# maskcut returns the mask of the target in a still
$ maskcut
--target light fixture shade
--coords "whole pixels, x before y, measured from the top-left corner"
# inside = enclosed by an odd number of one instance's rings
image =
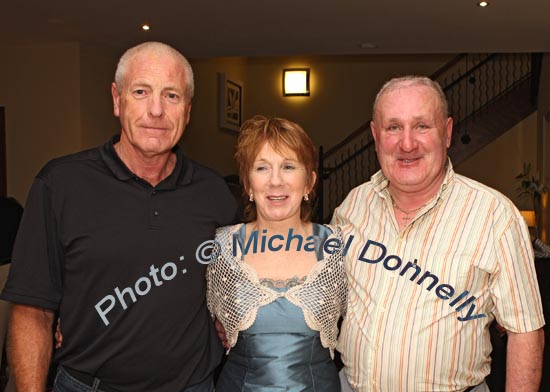
[[[309,68],[297,68],[293,69],[283,69],[283,96],[310,96],[309,79],[309,75],[310,71]]]

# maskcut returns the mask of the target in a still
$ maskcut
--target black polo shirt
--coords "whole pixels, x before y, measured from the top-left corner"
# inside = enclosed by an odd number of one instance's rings
[[[118,391],[143,391],[177,392],[206,378],[219,363],[222,352],[205,304],[205,265],[196,261],[195,256],[199,244],[213,238],[216,227],[227,225],[235,220],[236,204],[224,181],[212,171],[184,157],[179,148],[175,148],[177,164],[171,175],[155,187],[134,175],[120,160],[114,150],[115,138],[102,147],[53,160],[44,167],[35,179],[30,192],[14,249],[12,270],[1,298],[9,301],[60,311],[63,346],[56,354],[60,364],[95,376]]]

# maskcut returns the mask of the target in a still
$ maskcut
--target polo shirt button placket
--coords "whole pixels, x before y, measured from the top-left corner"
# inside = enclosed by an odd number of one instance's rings
[[[152,187],[147,190],[149,197],[149,223],[150,227],[159,227],[160,221],[160,210],[159,199],[157,196],[158,190]]]

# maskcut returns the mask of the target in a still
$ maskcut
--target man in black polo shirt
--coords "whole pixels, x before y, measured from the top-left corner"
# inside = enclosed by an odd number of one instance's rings
[[[121,119],[122,131],[102,147],[53,160],[42,169],[32,185],[14,251],[12,271],[1,297],[13,303],[9,350],[19,392],[43,391],[52,350],[52,326],[55,312],[59,311],[64,344],[55,354],[60,366],[53,391],[95,391],[200,392],[213,390],[211,374],[221,359],[221,349],[205,304],[204,265],[195,260],[198,246],[213,237],[215,228],[233,222],[236,211],[235,202],[223,180],[210,170],[187,159],[176,145],[188,123],[193,93],[193,75],[190,65],[179,52],[162,43],[145,43],[128,50],[120,59],[112,89],[115,115]]]

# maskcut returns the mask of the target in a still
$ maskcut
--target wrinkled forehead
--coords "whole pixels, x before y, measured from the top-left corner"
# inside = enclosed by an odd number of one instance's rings
[[[435,116],[440,115],[446,117],[444,106],[437,92],[432,88],[428,86],[415,84],[405,84],[396,86],[383,93],[380,97],[376,110],[375,117],[384,118],[388,116],[393,117],[395,113],[400,113],[404,111],[418,111],[418,115],[431,116]]]
[[[180,85],[184,87],[186,83],[186,79],[185,70],[182,64],[170,54],[156,51],[151,51],[147,52],[143,51],[135,54],[128,62],[128,70],[125,76],[125,83],[130,83],[136,79],[151,79],[162,80]]]

